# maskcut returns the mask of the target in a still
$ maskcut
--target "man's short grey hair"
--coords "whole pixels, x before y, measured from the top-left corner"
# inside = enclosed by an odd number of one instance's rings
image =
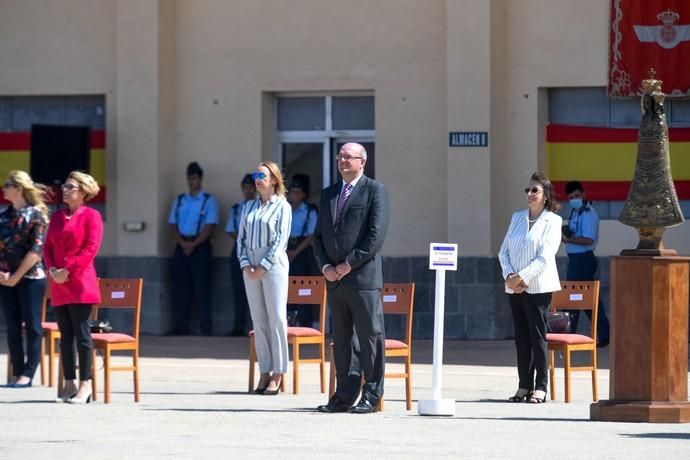
[[[367,153],[364,147],[362,145],[361,148],[360,155],[365,161],[367,158]]]

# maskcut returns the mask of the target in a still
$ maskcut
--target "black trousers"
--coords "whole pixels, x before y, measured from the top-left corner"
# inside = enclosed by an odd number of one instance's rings
[[[519,387],[530,391],[537,390],[546,391],[548,380],[548,350],[546,336],[546,317],[551,300],[552,293],[531,294],[523,293],[519,294],[508,294],[513,317],[519,381]]]
[[[45,291],[46,279],[33,279],[23,278],[18,284],[13,287],[0,286],[0,300],[7,324],[7,337],[9,352],[9,357],[11,361],[15,378],[23,375],[32,379],[40,361],[40,350],[43,333],[41,323],[42,298]],[[26,361],[24,349],[22,322],[26,331]]]
[[[249,309],[245,286],[237,252],[237,247],[235,244],[230,260],[230,269],[234,303],[234,315],[233,330],[237,331],[241,331],[245,333],[249,331]]]
[[[360,290],[339,285],[328,289],[328,302],[333,322],[333,335],[336,371],[336,391],[335,396],[345,403],[352,404],[356,401],[361,389],[362,397],[368,399],[375,405],[383,395],[384,389],[385,357],[384,318],[380,290]],[[364,376],[364,386],[360,383]]]
[[[598,261],[592,250],[584,253],[578,253],[568,254],[567,280],[572,281],[593,281],[598,267]],[[610,332],[610,327],[608,318],[605,311],[603,303],[600,296],[598,304],[597,323],[597,337],[599,342],[604,342],[609,340]],[[580,310],[570,310],[571,318],[571,333],[575,333],[578,326]],[[586,309],[585,313],[591,321],[592,312]]]
[[[173,260],[173,281],[174,301],[176,312],[176,319],[175,328],[177,333],[190,333],[190,308],[194,294],[196,311],[199,319],[200,329],[202,334],[210,335],[212,331],[210,292],[210,267],[212,252],[210,241],[206,241],[200,245],[189,255],[185,255],[181,247],[176,244]]]
[[[92,358],[93,344],[88,323],[92,310],[92,304],[69,304],[60,306],[54,308],[59,329],[61,334],[60,347],[61,355],[60,359],[65,380],[72,380],[76,379],[75,364],[75,341],[79,359],[79,381],[91,380],[92,376]]]

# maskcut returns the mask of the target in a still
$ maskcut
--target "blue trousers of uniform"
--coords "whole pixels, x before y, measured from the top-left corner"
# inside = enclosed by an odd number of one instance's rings
[[[206,241],[199,246],[189,255],[185,255],[180,245],[176,246],[173,259],[173,280],[174,302],[176,313],[175,333],[187,335],[190,331],[190,306],[194,297],[197,315],[199,320],[201,334],[208,335],[212,334],[212,324],[210,294],[210,267],[212,252],[211,243]]]
[[[568,259],[567,280],[572,281],[594,281],[598,263],[593,251],[589,251],[584,253],[578,253],[568,254]],[[609,340],[610,332],[609,322],[604,307],[603,303],[600,296],[598,305],[597,326],[597,336],[599,342],[605,342]],[[579,318],[579,311],[575,310],[571,312],[571,332],[574,333],[577,329]],[[591,310],[585,312],[591,321]]]

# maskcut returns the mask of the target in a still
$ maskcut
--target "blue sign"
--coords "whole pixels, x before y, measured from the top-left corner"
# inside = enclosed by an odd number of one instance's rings
[[[488,141],[489,139],[488,132],[449,132],[449,147],[488,147]]]

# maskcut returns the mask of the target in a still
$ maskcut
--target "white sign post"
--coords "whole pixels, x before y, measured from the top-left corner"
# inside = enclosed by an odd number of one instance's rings
[[[432,400],[420,400],[418,404],[418,411],[419,415],[455,416],[455,401],[451,399],[442,399],[442,375],[444,320],[445,276],[446,270],[457,270],[457,262],[458,248],[457,244],[445,243],[430,243],[430,270],[436,270],[435,299],[434,333],[433,350],[432,391]]]

